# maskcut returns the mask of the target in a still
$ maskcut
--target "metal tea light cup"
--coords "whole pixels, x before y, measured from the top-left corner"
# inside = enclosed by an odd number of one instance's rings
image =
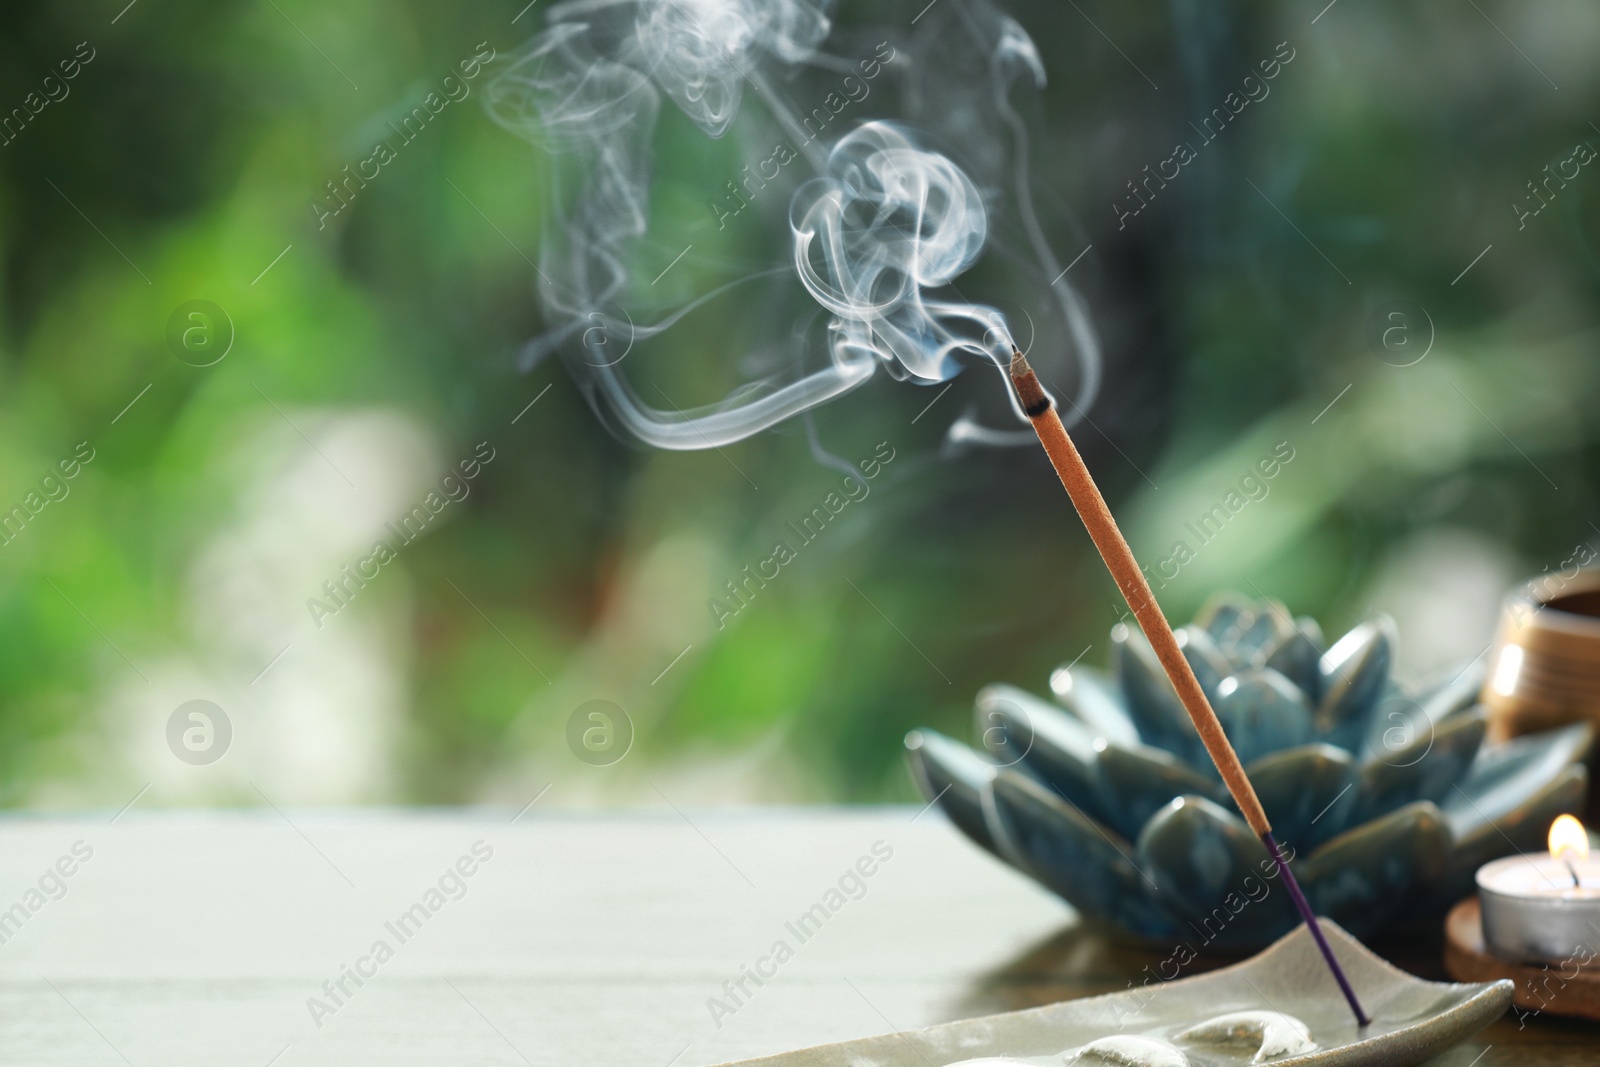
[[[1534,856],[1514,856],[1490,862],[1479,869],[1475,877],[1479,892],[1485,945],[1497,956],[1510,962],[1585,963],[1600,957],[1600,871],[1592,861],[1586,861],[1582,870],[1584,888],[1572,888],[1568,866],[1544,853]]]

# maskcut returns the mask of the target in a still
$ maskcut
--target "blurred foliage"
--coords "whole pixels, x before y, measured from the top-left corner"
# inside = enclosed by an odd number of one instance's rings
[[[1039,689],[1050,667],[1079,655],[1102,662],[1117,595],[1041,457],[1029,450],[940,455],[942,430],[995,381],[968,373],[921,419],[935,393],[880,379],[815,415],[817,439],[850,461],[889,441],[897,458],[847,512],[720,630],[706,604],[839,482],[797,424],[720,451],[654,454],[609,437],[555,363],[518,375],[515,352],[542,327],[532,295],[545,161],[484,117],[480,92],[446,109],[323,230],[308,204],[481,41],[505,56],[539,28],[545,5],[312,4],[299,0],[98,0],[0,9],[0,109],[19,107],[85,41],[95,57],[0,150],[0,508],[19,502],[82,441],[96,456],[0,553],[0,797],[12,804],[119,803],[154,779],[153,801],[255,802],[252,785],[285,800],[519,801],[556,779],[571,801],[910,798],[898,742],[913,723],[963,733],[974,690],[1000,677]],[[1511,203],[1580,140],[1599,144],[1600,8],[1574,0],[1533,5],[1220,4],[1066,5],[1033,1],[1005,5],[1037,41],[1052,79],[1034,116],[1034,177],[1062,261],[1093,245],[1074,272],[1108,351],[1108,383],[1079,440],[1137,549],[1152,561],[1256,459],[1289,440],[1297,459],[1160,593],[1170,616],[1183,618],[1224,585],[1276,594],[1338,632],[1389,596],[1394,562],[1443,530],[1475,547],[1430,597],[1554,566],[1596,533],[1600,168],[1587,168],[1520,230]],[[249,561],[311,557],[319,518],[370,505],[394,520],[483,440],[498,450],[467,496],[320,630],[305,615],[318,581],[288,588]],[[1141,213],[1120,227],[1112,204],[1284,40],[1297,51],[1264,101],[1249,108]],[[234,718],[235,751],[210,769],[177,764],[160,740],[171,708],[197,695],[217,701]],[[729,170],[726,150],[674,134],[661,144],[658,214],[704,215],[701,174]],[[578,764],[564,742],[568,714],[597,697],[629,711],[635,749],[610,769]],[[203,369],[177,360],[167,344],[168,316],[196,298],[224,307],[238,338],[225,360]],[[1403,369],[1378,360],[1365,338],[1376,310],[1395,298],[1420,303],[1437,334],[1425,361]],[[675,394],[710,399],[726,388],[734,343],[703,322],[661,373]],[[401,420],[403,446],[364,461],[340,435],[374,413]],[[920,4],[844,4],[840,21],[908,27]],[[1466,657],[1494,614],[1480,605],[1452,647]],[[293,511],[300,468],[322,478]],[[229,603],[271,605],[246,620]],[[693,262],[673,281],[694,292]]]

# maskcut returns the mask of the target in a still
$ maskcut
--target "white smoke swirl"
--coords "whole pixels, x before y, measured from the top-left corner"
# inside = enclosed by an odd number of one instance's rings
[[[601,416],[646,444],[673,449],[714,448],[746,437],[854,390],[881,369],[895,379],[930,385],[947,381],[975,358],[1004,362],[1014,341],[1000,311],[960,296],[958,280],[983,257],[991,238],[991,204],[1017,202],[1011,213],[1024,232],[1041,298],[1058,301],[1077,363],[1077,408],[1088,407],[1098,382],[1098,350],[1076,293],[1043,273],[1059,270],[1029,203],[1021,125],[1006,96],[1023,74],[1042,84],[1037,54],[1022,28],[980,0],[945,0],[986,63],[991,85],[964,90],[973,98],[964,121],[1014,128],[1016,183],[1009,200],[998,183],[980,185],[959,165],[905,125],[860,114],[825,130],[828,111],[796,109],[774,86],[813,71],[856,71],[848,56],[819,51],[832,30],[826,0],[574,0],[548,11],[547,26],[488,88],[487,105],[498,122],[544,149],[552,161],[552,212],[541,244],[539,298],[550,329],[525,347],[525,366],[559,351]],[[621,365],[652,340],[734,287],[773,283],[779,270],[757,271],[666,312],[628,299],[650,280],[636,262],[651,233],[651,160],[663,96],[712,139],[752,125],[751,144],[781,133],[798,181],[807,165],[815,176],[798,182],[789,199],[790,234],[773,240],[788,246],[794,275],[827,318],[822,351],[809,339],[803,309],[767,324],[766,361],[784,353],[791,370],[763,374],[710,406],[685,410],[645,402]],[[885,60],[905,98],[928,94],[909,62]],[[1015,431],[974,433],[970,416],[957,423],[962,441],[1009,442]],[[826,98],[835,115],[845,102],[835,92]],[[988,154],[1001,160],[1009,154],[996,144]],[[752,90],[760,106],[740,107]],[[878,70],[877,61],[861,60],[860,70]]]

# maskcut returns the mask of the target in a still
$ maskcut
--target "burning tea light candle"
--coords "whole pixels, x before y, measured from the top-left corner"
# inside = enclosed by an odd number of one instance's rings
[[[1492,952],[1510,961],[1564,962],[1580,957],[1592,960],[1600,955],[1600,861],[1590,859],[1588,833],[1576,818],[1563,814],[1552,823],[1548,837],[1549,853],[1509,857],[1486,864],[1477,873],[1485,942]]]

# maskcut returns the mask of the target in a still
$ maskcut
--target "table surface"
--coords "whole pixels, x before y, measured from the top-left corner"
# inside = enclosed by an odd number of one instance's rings
[[[1069,908],[964,842],[936,813],[907,808],[653,812],[589,815],[536,809],[526,812],[331,811],[139,812],[78,818],[10,817],[0,828],[0,1063],[130,1065],[504,1064],[693,1067],[1121,988],[1165,953],[1124,944],[1080,924]],[[1600,1024],[1508,1016],[1435,1065],[1600,1063]],[[1442,978],[1436,946],[1411,944],[1392,956],[1424,977]],[[819,902],[827,922],[795,925]],[[780,940],[794,951],[780,961],[770,954]],[[756,986],[747,969],[772,975]]]

